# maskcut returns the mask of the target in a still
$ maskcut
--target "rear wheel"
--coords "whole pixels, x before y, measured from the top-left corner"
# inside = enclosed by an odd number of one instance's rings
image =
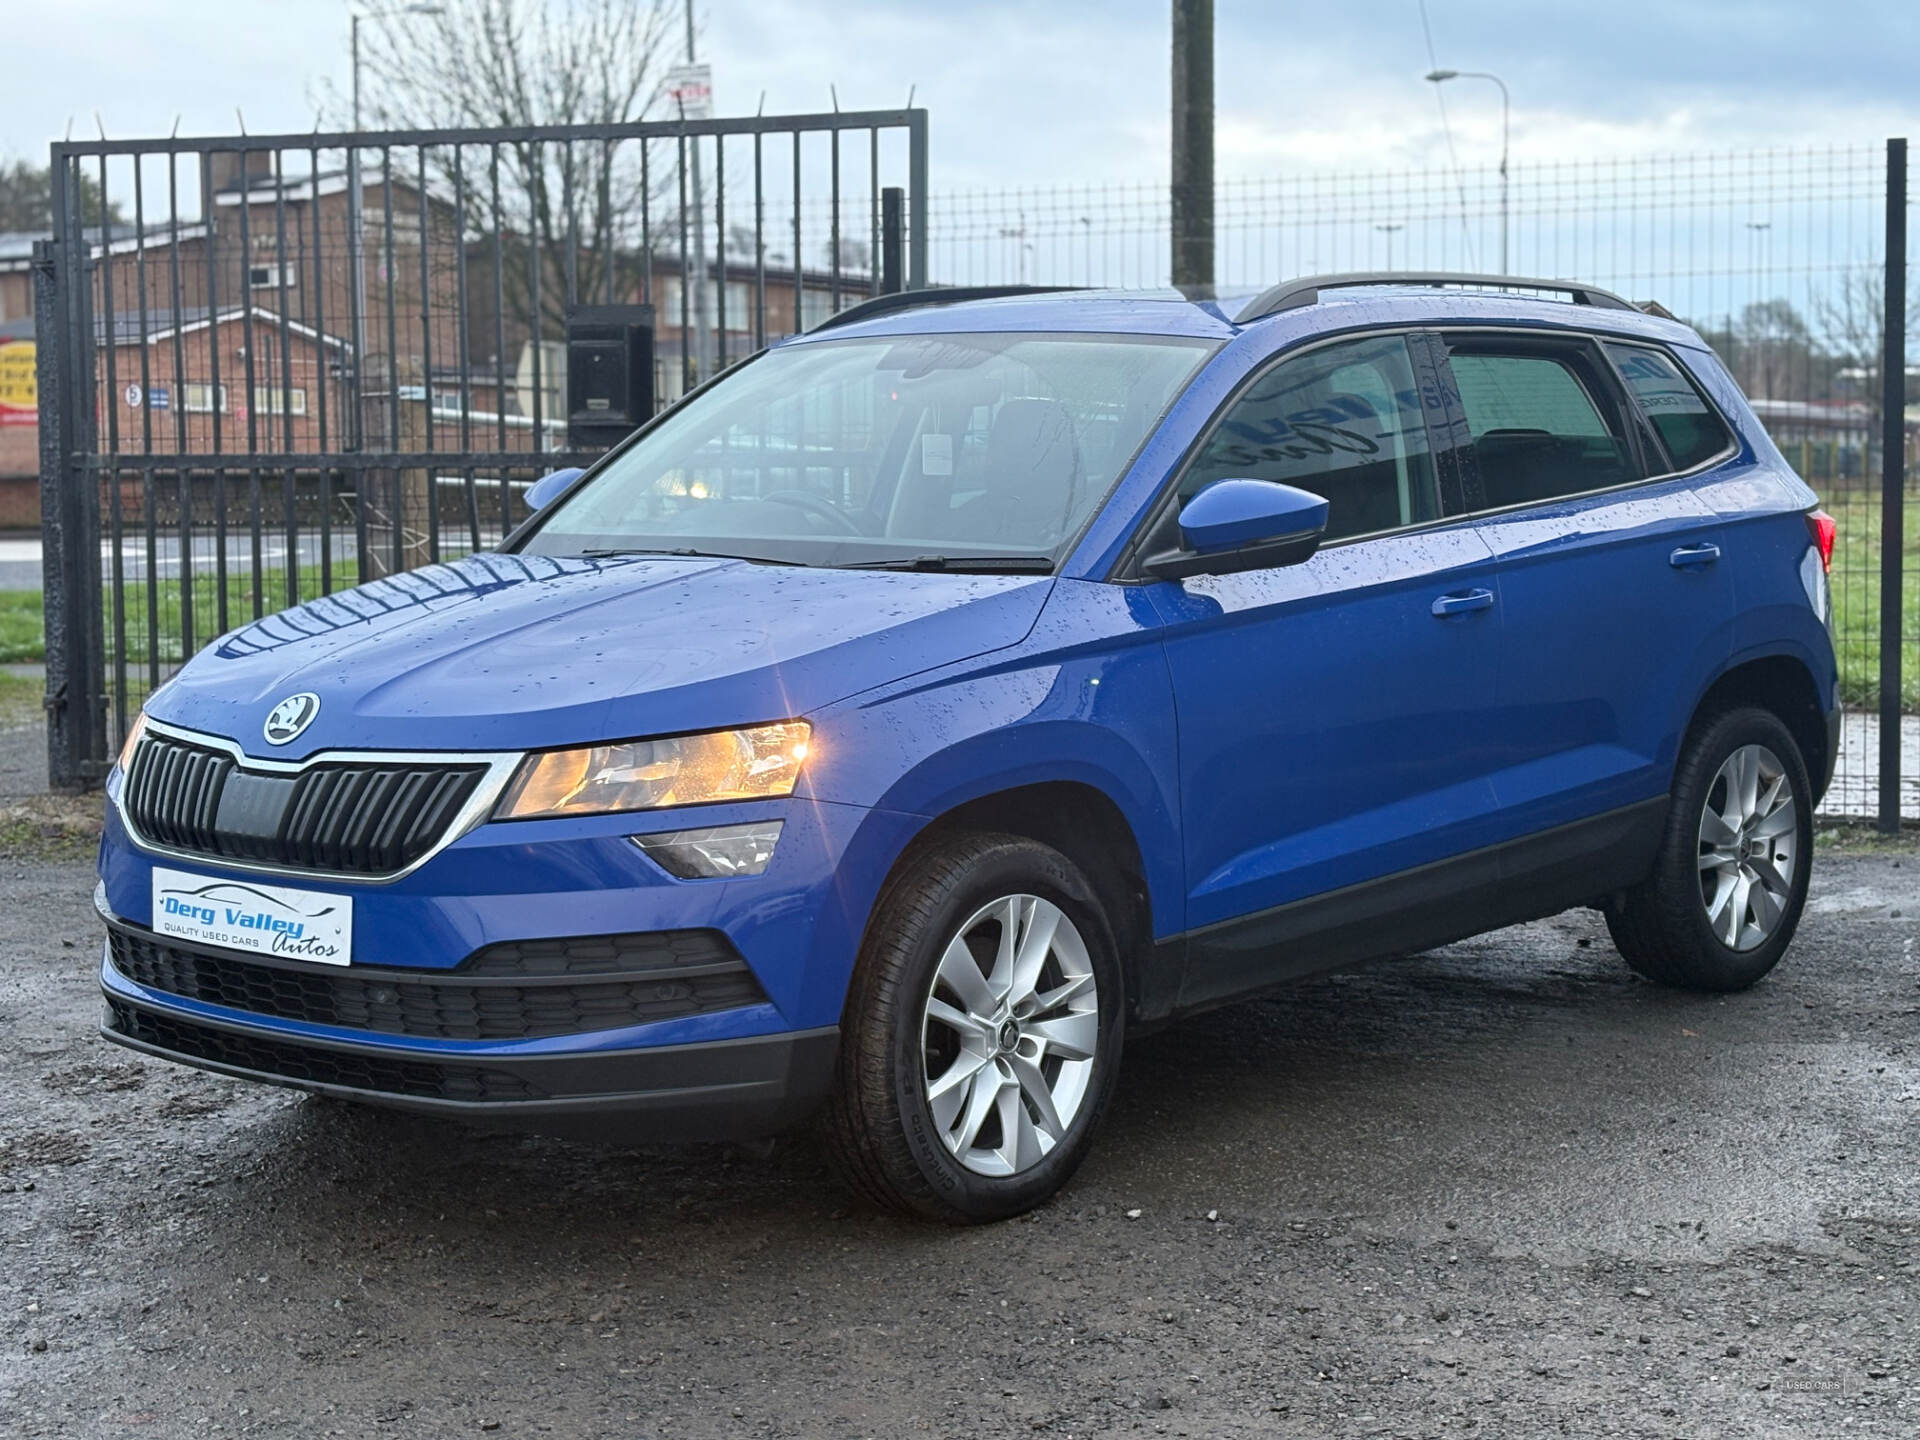
[[[1652,875],[1607,908],[1608,926],[1618,948],[1634,969],[1653,981],[1686,989],[1723,992],[1747,988],[1773,969],[1793,937],[1804,904],[1812,858],[1811,790],[1806,766],[1791,731],[1769,711],[1744,707],[1722,713],[1696,729],[1678,765],[1665,838]]]
[[[1085,878],[1062,854],[1013,835],[974,835],[941,842],[919,851],[882,895],[850,991],[836,1092],[826,1111],[829,1142],[848,1179],[878,1204],[956,1223],[1003,1219],[1038,1205],[1064,1184],[1085,1154],[1117,1073],[1125,1001],[1111,930]]]

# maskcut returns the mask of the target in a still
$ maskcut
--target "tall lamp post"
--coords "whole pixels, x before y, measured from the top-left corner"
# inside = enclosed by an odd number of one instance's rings
[[[683,389],[692,389],[709,376],[710,328],[708,306],[708,271],[705,240],[706,221],[699,142],[697,135],[687,146],[694,218],[692,237],[694,243],[693,274],[688,276],[687,256],[681,255],[682,285],[692,282],[691,295],[694,325],[694,376],[683,378]],[[685,0],[684,12],[687,65],[696,64],[694,0]],[[722,259],[720,267],[724,284],[724,237],[720,237]],[[795,256],[795,276],[801,273],[800,257]],[[683,105],[681,119],[686,119]]]
[[[1510,98],[1507,86],[1498,76],[1488,72],[1464,72],[1452,69],[1435,69],[1423,77],[1430,82],[1437,84],[1459,78],[1475,78],[1489,81],[1499,87],[1502,104],[1502,146],[1499,172],[1501,183],[1501,198],[1500,202],[1501,230],[1500,274],[1510,274],[1508,257]]]
[[[1752,327],[1759,352],[1757,370],[1743,383],[1754,398],[1774,398],[1771,386],[1771,365],[1773,353],[1772,316],[1766,312],[1768,281],[1765,264],[1770,258],[1770,236],[1772,221],[1747,221],[1745,227],[1749,234],[1751,294],[1749,310],[1756,311]],[[1754,357],[1749,356],[1749,370],[1755,370]],[[1729,331],[1736,333],[1735,328],[1730,322]]]
[[[1386,272],[1393,272],[1393,239],[1395,233],[1406,228],[1404,222],[1383,222],[1375,224],[1373,228],[1386,236]]]
[[[348,148],[348,246],[351,271],[350,295],[353,311],[353,389],[355,408],[353,432],[356,444],[364,450],[364,424],[363,381],[366,347],[366,297],[363,224],[363,193],[358,144]],[[362,127],[361,69],[359,34],[361,19],[413,15],[444,15],[444,6],[429,4],[409,4],[382,9],[357,9],[350,12],[351,100],[351,129],[357,134]]]

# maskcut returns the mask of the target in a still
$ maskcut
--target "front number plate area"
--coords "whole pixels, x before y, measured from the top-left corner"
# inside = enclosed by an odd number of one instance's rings
[[[152,927],[158,934],[207,945],[341,966],[350,964],[352,943],[352,897],[247,881],[220,880],[156,866],[152,872]]]

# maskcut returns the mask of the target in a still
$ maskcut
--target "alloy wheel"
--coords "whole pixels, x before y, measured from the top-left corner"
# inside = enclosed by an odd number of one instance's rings
[[[1790,904],[1798,859],[1799,819],[1790,776],[1774,752],[1762,744],[1745,744],[1732,752],[1716,773],[1704,805],[1698,833],[1698,859],[1702,899],[1710,927],[1721,942],[1734,951],[1749,951],[1765,943],[1778,927]]]
[[[1087,1097],[1100,1036],[1099,991],[1085,940],[1067,913],[1046,899],[1023,893],[999,898],[979,908],[960,926],[943,951],[925,1001],[920,1033],[924,1091],[935,1125],[949,1152],[967,1169],[981,1175],[1009,1177],[1032,1168],[1062,1141]]]

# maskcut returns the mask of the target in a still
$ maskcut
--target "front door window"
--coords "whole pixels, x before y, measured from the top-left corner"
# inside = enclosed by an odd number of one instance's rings
[[[1347,341],[1321,347],[1281,362],[1255,380],[1222,417],[1182,481],[1182,502],[1221,478],[1249,478],[1280,482],[1321,495],[1329,501],[1328,541],[1386,532],[1440,518],[1440,502],[1421,401],[1405,337],[1395,335]]]

